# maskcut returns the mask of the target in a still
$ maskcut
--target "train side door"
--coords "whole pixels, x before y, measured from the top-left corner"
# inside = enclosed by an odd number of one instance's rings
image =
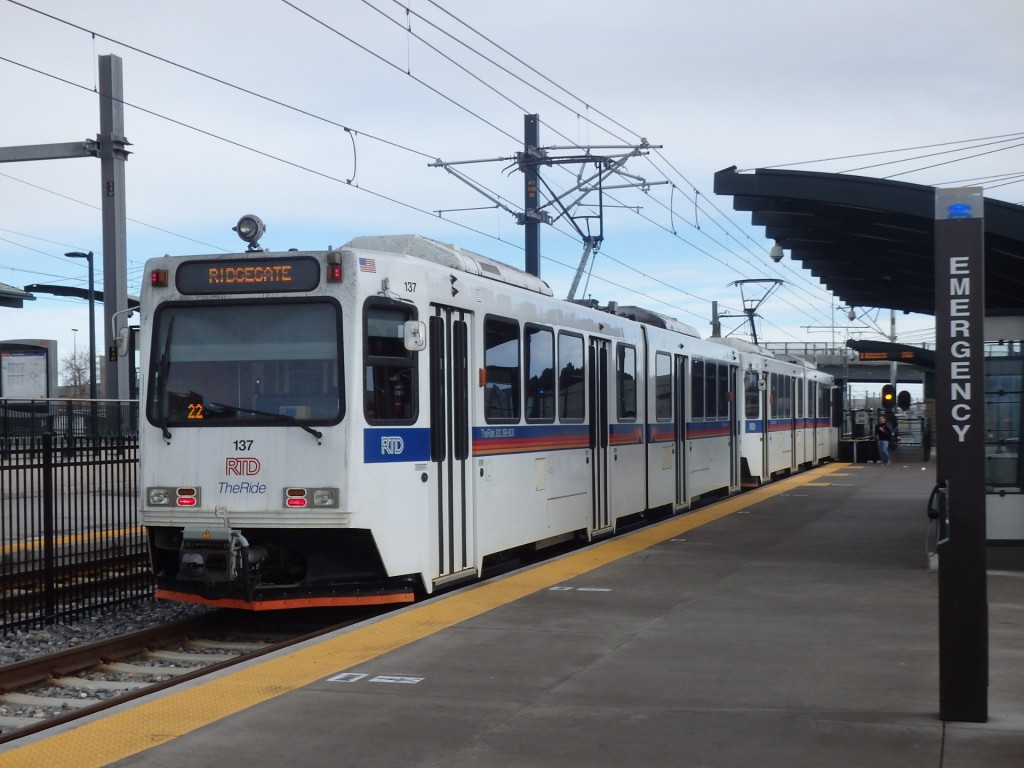
[[[729,483],[731,492],[738,490],[740,485],[740,474],[739,469],[740,457],[739,410],[742,406],[736,394],[740,391],[739,385],[740,379],[738,365],[729,365],[728,393],[730,438],[729,442],[730,470],[730,478]]]
[[[432,496],[432,535],[435,564],[435,587],[476,574],[476,565],[473,498],[470,461],[471,451],[470,419],[473,388],[470,382],[470,353],[471,313],[451,307],[434,306],[434,315],[429,318],[430,400],[431,461],[434,465],[436,484]]]
[[[789,401],[790,457],[790,467],[794,472],[800,463],[800,455],[801,445],[798,439],[799,408],[800,402],[799,396],[801,380],[796,377],[787,376],[788,381]]]
[[[776,377],[766,370],[762,374],[761,402],[762,426],[762,469],[761,476],[762,482],[766,482],[771,476],[773,469],[771,459],[771,419],[774,415],[775,402],[773,385]]]
[[[589,345],[588,376],[590,436],[590,445],[592,457],[591,483],[592,507],[591,535],[611,529],[609,475],[609,409],[610,345],[607,340],[591,337]]]
[[[686,356],[675,355],[675,419],[676,431],[675,444],[676,462],[676,506],[678,507],[688,503],[688,498],[686,484],[687,473],[686,462],[687,456],[686,449],[686,386],[688,381],[687,360]]]
[[[818,422],[819,386],[818,381],[807,381],[807,413],[808,417],[807,422],[809,428],[807,431],[810,437],[811,444],[809,450],[809,456],[810,460],[813,464],[817,464],[818,456]]]

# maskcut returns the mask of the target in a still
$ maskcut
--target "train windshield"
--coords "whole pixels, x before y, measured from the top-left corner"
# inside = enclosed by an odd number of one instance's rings
[[[341,384],[340,307],[333,301],[270,302],[200,302],[163,305],[155,314],[147,408],[148,421],[166,430],[170,427],[254,425],[259,424],[333,424],[342,419],[344,402]]]

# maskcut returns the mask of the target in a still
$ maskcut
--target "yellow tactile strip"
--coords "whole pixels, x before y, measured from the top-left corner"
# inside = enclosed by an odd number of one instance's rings
[[[849,465],[831,464],[760,488],[688,514],[621,536],[547,563],[404,610],[363,627],[343,633],[300,650],[251,665],[169,695],[140,702],[62,733],[0,753],[0,764],[6,768],[35,768],[41,766],[103,766],[166,742],[219,719],[337,673],[530,594],[568,580],[797,487],[805,485]]]

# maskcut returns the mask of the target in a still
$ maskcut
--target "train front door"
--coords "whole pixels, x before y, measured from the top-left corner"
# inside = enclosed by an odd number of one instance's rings
[[[681,355],[675,355],[675,393],[674,416],[675,425],[676,485],[676,493],[675,504],[677,508],[689,503],[686,484],[687,474],[686,431],[686,386],[688,381],[687,358]]]
[[[434,586],[441,586],[449,582],[476,575],[474,541],[474,516],[470,458],[471,452],[470,417],[473,388],[470,384],[470,353],[471,313],[451,307],[434,306],[434,315],[429,318],[428,341],[430,384],[430,447],[436,487],[432,488],[432,537],[436,563]]]
[[[590,441],[592,467],[591,474],[592,508],[591,535],[599,534],[610,530],[612,523],[609,482],[609,456],[611,452],[609,446],[609,386],[610,344],[607,340],[591,337],[589,344],[588,374]]]

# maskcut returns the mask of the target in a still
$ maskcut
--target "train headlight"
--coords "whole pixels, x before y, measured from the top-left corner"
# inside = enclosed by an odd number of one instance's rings
[[[266,229],[260,218],[254,215],[246,215],[239,219],[236,225],[233,229],[243,241],[248,243],[247,251],[257,251],[261,250],[258,242]]]
[[[150,506],[166,506],[170,505],[171,499],[171,489],[160,487],[151,487],[147,489],[147,501]]]
[[[313,498],[313,505],[317,507],[338,507],[338,499],[336,490],[331,488],[314,489]]]

